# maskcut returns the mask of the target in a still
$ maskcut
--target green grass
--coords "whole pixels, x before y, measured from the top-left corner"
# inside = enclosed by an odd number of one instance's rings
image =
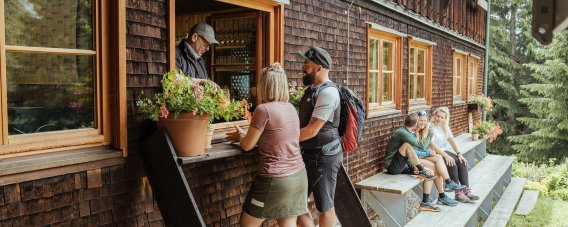
[[[528,216],[524,216],[513,214],[507,226],[568,226],[568,201],[554,199],[547,197],[539,196],[535,207],[532,211]]]

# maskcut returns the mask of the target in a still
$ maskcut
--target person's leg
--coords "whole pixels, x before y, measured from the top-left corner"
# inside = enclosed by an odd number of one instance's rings
[[[313,219],[311,214],[309,211],[308,213],[301,215],[297,217],[297,223],[299,226],[306,227],[313,227],[314,225]]]
[[[457,183],[464,184],[459,181],[459,179],[458,169],[457,165],[453,165],[453,166],[446,165],[449,176],[451,180]],[[457,162],[455,163],[459,162],[456,155],[451,152],[447,152],[447,151],[445,152]]]
[[[420,203],[419,210],[424,211],[440,212],[440,208],[433,206],[429,201],[429,196],[432,189],[433,181],[430,181],[426,180],[424,181],[423,182],[423,193],[422,202]],[[433,168],[434,164],[431,162],[427,160],[421,159],[423,160],[420,160],[422,164],[425,168],[425,170],[429,171],[432,175],[436,174]],[[438,177],[434,179],[436,181],[442,177]]]
[[[264,220],[265,219],[259,219],[252,216],[243,211],[242,213],[241,211],[240,222],[240,226],[247,227],[257,227],[261,225]]]
[[[469,179],[467,166],[463,163],[458,160],[456,155],[456,164],[458,171],[458,175],[460,184],[464,185],[468,187],[469,187]]]
[[[331,227],[335,226],[335,219],[336,215],[334,207],[324,212],[320,212],[319,215],[319,226],[322,227]]]
[[[281,227],[296,227],[296,225],[297,217],[286,217],[288,218],[283,218],[277,219],[278,226]]]
[[[424,159],[429,161],[435,164],[435,169],[438,176],[441,176],[442,180],[445,180],[450,178],[449,173],[448,175],[448,170],[445,165],[444,161],[441,155],[435,154],[437,155],[427,157],[425,158]]]
[[[418,166],[420,165],[420,161],[416,154],[413,147],[409,144],[408,143],[404,143],[399,149],[399,153],[403,156],[407,158],[413,165]]]
[[[434,163],[426,159],[421,159],[420,161],[423,166],[424,167],[432,174],[436,176],[434,180],[434,182],[428,181],[424,181],[423,188],[424,194],[430,194],[433,184],[435,184],[438,191],[439,192],[443,192],[443,180],[440,176],[438,171],[436,171],[435,167],[436,167]],[[442,191],[438,186],[439,182],[440,182],[442,186]]]

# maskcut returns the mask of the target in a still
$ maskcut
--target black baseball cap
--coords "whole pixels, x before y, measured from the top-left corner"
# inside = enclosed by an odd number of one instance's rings
[[[328,52],[321,48],[313,46],[310,46],[308,50],[305,53],[299,52],[300,55],[306,59],[315,63],[322,66],[323,68],[330,69],[332,65],[332,61],[331,57]]]

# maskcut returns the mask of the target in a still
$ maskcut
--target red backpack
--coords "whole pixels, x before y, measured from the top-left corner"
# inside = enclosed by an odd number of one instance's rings
[[[343,86],[339,86],[332,82],[326,82],[317,89],[313,94],[312,101],[314,105],[321,90],[330,86],[334,86],[338,89],[340,97],[340,121],[338,131],[342,141],[342,147],[344,152],[353,152],[358,146],[362,133],[365,117],[365,108],[363,103],[356,93],[348,88]]]

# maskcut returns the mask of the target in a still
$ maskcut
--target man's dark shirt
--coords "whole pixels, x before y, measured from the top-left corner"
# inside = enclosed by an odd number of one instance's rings
[[[188,48],[189,48],[189,44],[184,40],[176,48],[176,67],[178,70],[182,70],[185,75],[193,78],[200,79],[208,79],[208,75],[203,58],[195,58]]]

